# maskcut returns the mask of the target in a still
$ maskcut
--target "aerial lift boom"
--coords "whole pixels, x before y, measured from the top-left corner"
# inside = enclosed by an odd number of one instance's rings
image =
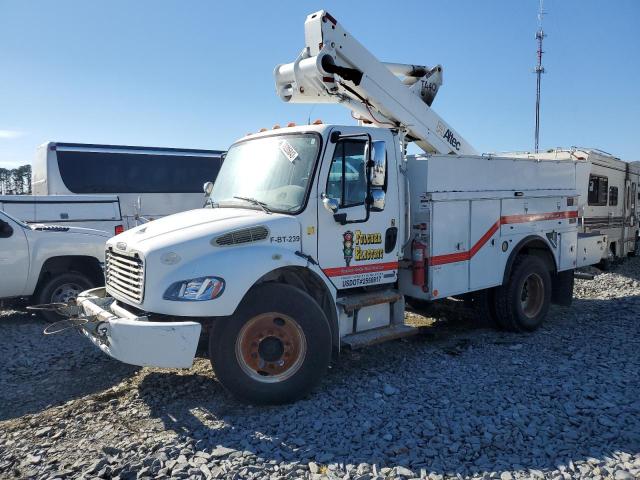
[[[471,145],[433,110],[430,106],[442,82],[442,66],[431,67],[380,62],[352,36],[327,11],[319,11],[308,16],[305,22],[305,47],[294,62],[277,66],[274,72],[277,92],[283,101],[291,103],[341,103],[351,110],[354,117],[362,123],[389,128],[397,128],[405,134],[407,140],[413,141],[427,153],[475,155],[476,151]]]

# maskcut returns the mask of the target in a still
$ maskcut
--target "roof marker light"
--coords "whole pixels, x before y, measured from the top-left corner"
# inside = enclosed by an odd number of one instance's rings
[[[323,124],[323,121],[320,119],[318,119],[313,122],[313,125],[319,125]]]
[[[275,124],[272,128],[273,130],[281,128],[279,124]]]
[[[287,127],[295,127],[296,125],[296,123],[294,122],[289,122],[287,125]]]

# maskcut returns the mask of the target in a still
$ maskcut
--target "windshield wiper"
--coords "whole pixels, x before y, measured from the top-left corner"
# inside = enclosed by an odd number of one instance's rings
[[[269,214],[273,213],[267,208],[266,203],[265,203],[253,198],[237,196],[232,197],[234,198],[246,201],[254,205],[261,207],[264,212],[268,214]]]

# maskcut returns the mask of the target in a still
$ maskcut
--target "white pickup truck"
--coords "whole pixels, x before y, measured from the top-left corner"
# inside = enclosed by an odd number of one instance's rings
[[[103,269],[105,241],[111,236],[106,232],[84,228],[49,225],[28,225],[0,210],[0,300],[23,297],[29,298],[30,303],[37,304],[67,302],[75,297],[81,291],[104,284]],[[43,316],[48,320],[55,321],[60,318],[56,312],[42,311]]]

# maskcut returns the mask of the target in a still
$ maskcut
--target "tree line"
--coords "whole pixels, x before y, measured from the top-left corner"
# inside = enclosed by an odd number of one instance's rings
[[[0,168],[0,194],[13,194],[18,195],[31,193],[31,165],[23,165],[12,169]]]

